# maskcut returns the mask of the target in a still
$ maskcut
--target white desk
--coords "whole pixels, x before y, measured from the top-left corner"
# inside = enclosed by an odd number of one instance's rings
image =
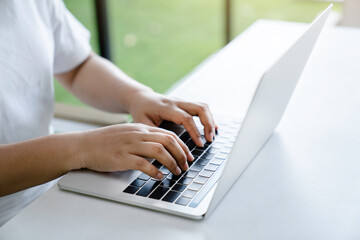
[[[337,29],[326,29],[321,37],[283,118],[275,133],[209,219],[202,221],[194,221],[113,202],[58,190],[55,186],[0,229],[0,239],[170,239],[260,239],[360,239],[360,57],[360,29],[335,28]],[[230,112],[237,108],[241,114],[248,101],[249,93],[256,81],[250,81],[274,61],[305,28],[306,25],[271,21],[259,21],[239,37],[228,47],[208,60],[198,68],[170,93],[189,99],[209,102],[215,111]],[[199,97],[194,97],[195,86],[200,86],[205,90]],[[218,102],[220,96],[227,96]]]

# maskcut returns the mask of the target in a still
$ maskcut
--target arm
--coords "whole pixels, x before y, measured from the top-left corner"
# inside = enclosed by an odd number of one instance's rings
[[[71,92],[81,100],[88,104],[106,111],[117,112],[126,112],[132,114],[134,122],[140,122],[152,126],[159,126],[163,120],[168,120],[184,126],[194,141],[198,146],[202,146],[200,135],[191,116],[199,116],[200,120],[204,126],[205,137],[207,141],[211,142],[215,135],[215,130],[216,126],[210,111],[206,104],[188,102],[158,94],[154,92],[149,88],[139,83],[132,79],[110,62],[92,53],[85,62],[73,70],[56,76],[57,80]]]
[[[174,134],[168,131],[140,124],[120,124],[112,126],[89,131],[61,134],[57,134],[12,144],[0,145],[0,197],[53,180],[72,170],[86,168],[97,171],[106,172],[122,171],[132,169],[139,170],[155,178],[161,179],[163,176],[159,170],[147,161],[144,157],[155,158],[162,163],[172,172],[177,175],[188,168],[187,160],[192,161],[193,158],[185,144]]]
[[[97,108],[107,111],[117,113],[129,113],[129,110],[131,103],[138,92],[143,91],[151,91],[151,89],[133,80],[122,71],[106,59],[100,57],[93,52],[83,63],[71,71],[61,74],[55,76],[60,83],[75,96],[85,103]]]
[[[208,141],[212,141],[214,134],[215,125],[208,107],[203,104],[197,104],[171,98],[155,93],[150,89],[133,80],[109,62],[92,53],[81,65],[70,71],[56,76],[59,81],[75,95],[86,103],[105,110],[115,112],[129,112],[135,121],[147,124],[122,124],[89,131],[66,134],[57,134],[49,136],[12,144],[0,145],[0,196],[2,196],[50,181],[72,170],[84,168],[105,172],[121,171],[131,169],[139,170],[155,178],[162,178],[162,173],[144,158],[154,158],[161,162],[174,174],[180,174],[181,170],[188,170],[187,161],[192,161],[193,157],[184,143],[173,133],[156,127],[164,120],[169,120],[182,125],[187,129],[197,145],[202,145],[199,134],[191,115],[198,115],[205,128],[205,136]]]
[[[78,142],[76,134],[58,134],[45,137],[17,143],[11,144],[0,145],[0,197],[12,193],[34,186],[50,181],[60,176],[73,169],[77,169],[81,167],[80,158],[78,155]]]

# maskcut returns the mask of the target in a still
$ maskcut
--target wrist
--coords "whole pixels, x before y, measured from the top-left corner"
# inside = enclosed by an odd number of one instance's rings
[[[87,154],[86,148],[85,137],[83,132],[79,132],[75,133],[70,133],[64,134],[65,140],[65,141],[67,145],[66,149],[68,149],[67,154],[67,156],[65,162],[65,167],[66,171],[79,170],[77,169],[85,168],[86,156],[86,152]]]
[[[140,102],[140,105],[142,101],[145,97],[147,95],[155,93],[152,89],[146,86],[143,86],[143,88],[140,88],[135,90],[131,93],[129,95],[127,103],[127,109],[128,113],[132,114],[137,111],[136,110]]]

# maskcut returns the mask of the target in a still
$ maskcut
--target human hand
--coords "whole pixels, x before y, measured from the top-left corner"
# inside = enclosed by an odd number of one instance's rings
[[[148,90],[146,91],[141,91],[133,97],[132,105],[130,109],[130,114],[132,115],[134,122],[138,122],[153,126],[159,126],[163,120],[167,120],[184,126],[197,146],[203,146],[200,134],[196,126],[192,116],[198,116],[204,128],[205,139],[209,142],[213,141],[215,134],[215,129],[218,128],[209,109],[208,105],[201,103],[194,103],[163,95]]]
[[[130,170],[139,170],[154,178],[162,179],[163,175],[157,168],[144,158],[152,158],[156,159],[176,175],[180,174],[181,170],[188,170],[187,160],[191,161],[194,159],[186,145],[173,133],[166,130],[136,123],[138,124],[121,124],[84,132],[80,133],[79,149],[81,154],[80,159],[83,159],[80,167],[102,172],[110,172]]]

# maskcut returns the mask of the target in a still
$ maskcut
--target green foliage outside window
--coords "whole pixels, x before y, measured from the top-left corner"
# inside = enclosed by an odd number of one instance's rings
[[[118,66],[135,79],[151,87],[156,91],[163,93],[205,59],[224,45],[224,0],[108,0],[109,22],[110,27],[113,61]],[[310,22],[318,12],[325,8],[329,4],[310,1],[292,0],[233,0],[232,8],[233,38],[259,18],[306,22]],[[94,51],[98,52],[96,20],[93,0],[64,0],[65,4],[74,15],[89,29],[92,34],[91,44]],[[55,81],[55,101],[81,105],[81,103],[65,91],[59,84]],[[341,6],[337,5],[334,9],[339,10]]]

